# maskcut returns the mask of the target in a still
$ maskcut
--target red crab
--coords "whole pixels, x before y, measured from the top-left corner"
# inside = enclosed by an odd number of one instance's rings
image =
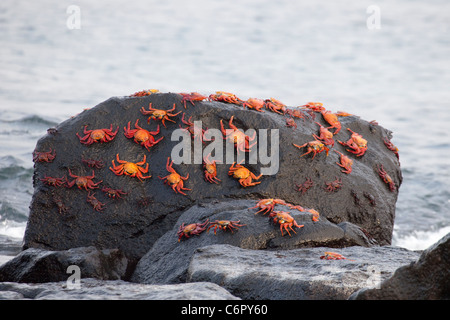
[[[256,206],[249,208],[250,209],[259,208],[260,210],[255,213],[255,215],[259,213],[259,212],[263,212],[263,214],[270,213],[272,212],[276,204],[280,204],[283,205],[288,206],[288,203],[281,199],[277,199],[270,198],[266,199],[263,199],[258,201],[256,205]]]
[[[51,177],[44,176],[44,178],[40,179],[43,182],[48,185],[58,187],[64,185],[65,181],[67,180],[65,176],[65,178],[61,178]]]
[[[386,146],[389,150],[393,151],[397,158],[398,160],[399,158],[399,149],[389,140],[385,138],[384,137],[383,141]]]
[[[323,103],[317,102],[308,102],[308,103],[302,106],[302,107],[306,108],[315,112],[319,112],[326,111],[325,107],[323,107]]]
[[[334,135],[338,134],[338,133],[341,129],[341,124],[338,119],[337,115],[333,113],[331,113],[331,111],[326,110],[322,110],[321,113],[324,119],[327,123],[331,125],[331,126],[326,129],[334,128],[336,129],[334,133]]]
[[[172,122],[176,123],[175,122],[174,120],[170,119],[170,117],[174,117],[180,113],[182,112],[180,110],[179,112],[174,114],[170,112],[175,110],[176,106],[175,102],[172,109],[166,110],[159,109],[155,109],[152,107],[152,103],[149,104],[149,109],[150,110],[146,111],[143,106],[140,110],[143,115],[149,115],[149,117],[147,120],[148,124],[149,123],[151,119],[156,120],[161,120],[162,123],[164,127],[166,127],[165,122],[166,120]]]
[[[205,222],[201,223],[193,223],[186,226],[184,225],[186,224],[182,223],[178,230],[177,234],[178,236],[178,242],[180,242],[183,237],[189,238],[194,235],[197,235],[201,233],[206,230],[208,223],[209,225],[209,221],[208,218]]]
[[[224,231],[228,230],[232,232],[233,234],[233,229],[238,229],[238,227],[244,226],[246,225],[239,224],[240,220],[236,221],[224,220],[217,220],[213,222],[212,222],[208,228],[208,233],[211,228],[214,228],[214,234],[216,234],[217,229],[224,230]]]
[[[183,113],[181,121],[189,127],[183,128],[182,128],[180,124],[180,128],[188,131],[193,139],[199,141],[203,143],[205,130],[200,126],[200,127],[195,125],[192,121],[192,115],[187,121],[183,118],[185,117],[185,113]]]
[[[87,198],[87,202],[91,204],[95,210],[99,212],[103,210],[105,205],[105,204],[101,202],[96,198],[95,199],[95,194],[93,194],[91,195],[89,191]]]
[[[333,133],[319,123],[318,122],[314,122],[320,126],[319,136],[318,136],[314,134],[312,136],[318,140],[322,141],[325,145],[329,145],[334,146],[335,140],[334,142],[333,135],[334,137]]]
[[[185,110],[186,108],[186,102],[188,101],[194,106],[195,106],[194,101],[202,101],[208,98],[208,97],[196,92],[191,92],[190,94],[188,93],[179,93],[182,97],[181,103],[182,102],[184,105]]]
[[[341,188],[342,186],[342,179],[338,179],[337,176],[335,180],[330,182],[326,182],[326,186],[325,190],[329,192],[333,192]]]
[[[341,260],[346,259],[350,261],[355,261],[346,258],[342,255],[334,252],[324,252],[324,256],[321,256],[320,259],[333,260]]]
[[[298,189],[297,191],[301,192],[303,194],[310,188],[314,185],[314,182],[308,177],[307,177],[304,183],[300,184],[301,185],[296,184],[296,185]]]
[[[150,95],[155,93],[159,93],[159,90],[157,89],[147,89],[149,90],[144,90],[133,93],[135,94],[129,95],[132,97],[141,97]]]
[[[242,103],[243,108],[247,107],[250,109],[255,109],[255,110],[260,112],[264,112],[265,111],[260,109],[264,108],[265,104],[264,100],[256,98],[249,98],[248,100]]]
[[[64,212],[64,213],[67,212],[68,209],[63,202],[61,198],[57,196],[53,196],[53,201],[54,203],[57,207],[60,214]]]
[[[303,111],[297,108],[295,109],[287,109],[286,112],[289,116],[296,118],[304,119],[305,117],[305,115]]]
[[[296,233],[292,226],[294,226],[298,228],[301,228],[305,226],[303,225],[298,225],[294,218],[288,213],[290,212],[280,211],[272,211],[274,212],[270,213],[269,217],[274,219],[273,220],[274,222],[280,224],[280,230],[283,237],[283,229],[285,229],[289,235],[290,237],[291,235],[289,232],[288,228],[292,230],[295,234]]]
[[[124,135],[128,138],[134,138],[134,141],[138,144],[145,147],[150,152],[149,148],[155,145],[161,141],[164,137],[162,137],[157,140],[155,140],[154,135],[158,134],[160,131],[159,125],[157,126],[157,130],[155,131],[149,131],[139,126],[138,123],[139,119],[137,119],[135,123],[135,129],[130,129],[130,122],[128,122],[128,126],[124,128]]]
[[[82,163],[86,164],[88,167],[92,167],[95,168],[100,169],[104,167],[104,162],[100,160],[88,159],[86,159],[82,158]]]
[[[296,129],[297,129],[297,125],[294,119],[290,117],[289,117],[287,118],[286,119],[286,127],[292,127]]]
[[[145,165],[146,159],[146,155],[143,156],[143,160],[135,163],[122,160],[119,159],[119,154],[116,154],[116,158],[119,164],[116,167],[114,160],[112,160],[113,167],[108,168],[117,175],[126,175],[132,177],[137,177],[139,180],[151,178],[151,175],[145,176],[142,174],[148,173],[149,164],[147,163],[145,168],[140,166]]]
[[[256,136],[256,130],[251,137],[247,135],[242,131],[237,128],[233,123],[234,116],[231,116],[229,123],[230,129],[225,130],[223,124],[222,119],[220,120],[221,128],[222,133],[224,137],[223,139],[227,139],[230,143],[234,143],[235,146],[238,151],[249,152],[250,150],[256,143],[250,144],[250,142],[254,140]]]
[[[101,182],[94,183],[93,180],[95,177],[95,173],[93,169],[92,174],[91,176],[79,176],[72,174],[71,170],[69,168],[69,176],[76,179],[70,182],[68,180],[66,185],[70,188],[74,186],[76,184],[79,189],[80,189],[84,188],[85,190],[99,188],[98,186],[103,180],[99,181]]]
[[[347,174],[349,174],[352,172],[352,168],[353,160],[351,160],[351,159],[340,152],[336,150],[333,150],[340,155],[340,162],[336,162],[336,164],[342,168],[344,168],[340,171]]]
[[[235,95],[231,93],[222,91],[216,91],[216,93],[209,96],[209,100],[212,101],[217,101],[222,102],[236,104],[240,104],[244,102]]]
[[[382,179],[388,186],[389,188],[392,192],[396,190],[396,186],[393,180],[387,173],[384,169],[383,165],[377,165],[377,170],[379,174],[379,175]]]
[[[207,182],[214,183],[218,184],[218,180],[220,182],[221,180],[217,178],[217,174],[216,163],[218,161],[212,161],[209,159],[210,155],[209,155],[203,159],[204,163],[203,164],[205,179]]]
[[[119,127],[117,127],[116,131],[113,131],[112,124],[111,125],[109,129],[103,128],[105,129],[101,129],[87,130],[87,124],[84,128],[84,129],[83,133],[86,135],[82,137],[77,133],[76,134],[82,144],[89,145],[99,142],[104,143],[112,141],[115,137],[118,131]]]
[[[185,188],[184,185],[184,181],[186,181],[189,177],[189,173],[188,173],[185,178],[180,175],[173,169],[172,164],[173,166],[173,161],[170,161],[170,157],[168,157],[166,167],[167,171],[171,173],[170,174],[164,177],[159,177],[159,179],[164,180],[164,183],[169,185],[175,192],[176,193],[180,193],[184,195],[187,195],[181,190],[190,190],[192,189]]]
[[[254,186],[261,183],[260,181],[256,182],[253,182],[253,179],[258,180],[262,177],[262,174],[258,175],[260,176],[255,176],[250,170],[239,164],[237,164],[234,167],[235,163],[234,161],[229,170],[228,174],[231,176],[232,174],[234,178],[239,179],[239,183],[244,187]]]
[[[311,141],[299,146],[300,145],[292,144],[296,147],[300,149],[306,146],[308,151],[300,156],[302,157],[312,152],[313,154],[313,158],[311,159],[314,159],[315,155],[324,151],[326,151],[327,156],[328,156],[329,148],[327,147],[320,141],[315,138],[315,141]]]
[[[352,153],[356,155],[358,157],[363,156],[367,150],[367,140],[361,137],[363,136],[359,134],[351,130],[351,129],[347,128],[352,134],[350,139],[346,142],[338,141],[341,145],[348,147],[347,151]]]
[[[312,221],[317,222],[315,221],[319,221],[319,219],[320,214],[317,210],[313,209],[309,208],[311,209],[307,209],[304,211],[311,213],[312,215]]]
[[[287,108],[285,104],[274,98],[270,98],[265,100],[265,107],[270,110],[277,113],[281,114],[285,114],[287,112]]]
[[[33,153],[33,162],[51,162],[55,159],[56,155],[56,152],[51,149],[49,150],[51,151],[43,152],[39,152],[35,150]]]
[[[114,199],[123,198],[120,196],[128,194],[120,189],[114,189],[107,187],[103,187],[102,189],[103,193],[104,191],[109,198],[112,198]]]

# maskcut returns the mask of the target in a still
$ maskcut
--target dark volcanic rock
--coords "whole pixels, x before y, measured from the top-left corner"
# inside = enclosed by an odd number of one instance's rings
[[[401,172],[396,156],[384,146],[383,138],[391,138],[391,133],[380,126],[371,124],[354,116],[339,118],[343,128],[335,137],[336,142],[333,148],[348,155],[354,161],[352,174],[344,174],[336,163],[340,156],[331,150],[328,158],[324,152],[312,159],[311,155],[300,157],[306,150],[293,147],[293,142],[300,145],[313,140],[312,134],[318,134],[319,126],[311,119],[326,125],[320,113],[303,113],[305,119],[296,119],[297,129],[286,127],[286,117],[267,110],[263,113],[243,108],[237,105],[218,102],[195,102],[195,107],[188,102],[186,110],[182,105],[180,95],[169,93],[136,98],[112,98],[62,123],[37,142],[36,151],[54,151],[57,157],[51,162],[36,162],[33,182],[35,190],[30,208],[30,214],[24,238],[24,248],[43,248],[49,250],[65,250],[76,247],[119,248],[131,261],[137,261],[151,248],[157,239],[170,230],[183,212],[197,203],[230,198],[243,199],[281,198],[287,202],[318,210],[322,216],[317,226],[349,222],[363,229],[373,242],[383,245],[391,243],[397,191],[391,193],[376,171],[377,164],[382,164],[398,187],[401,182]],[[173,118],[177,123],[167,122],[155,139],[164,136],[163,140],[148,150],[124,136],[124,128],[131,121],[131,129],[138,118],[142,127],[151,131],[156,130],[157,123],[153,120],[146,124],[147,116],[141,115],[140,108],[148,109],[150,102],[154,108],[169,109],[176,103],[176,112],[186,112],[185,119],[202,120],[204,128],[220,128],[220,120],[224,119],[227,128],[229,119],[234,116],[234,124],[241,129],[279,129],[279,169],[276,174],[263,176],[259,185],[246,188],[241,187],[236,179],[228,176],[229,164],[224,161],[217,165],[220,184],[211,184],[205,181],[202,164],[174,164],[174,169],[184,176],[190,174],[185,186],[191,189],[186,196],[177,194],[161,181],[157,176],[167,176],[166,161],[179,141],[171,141],[171,133],[180,126],[187,127],[180,121],[182,113]],[[46,185],[41,179],[47,176],[72,179],[69,175],[69,169],[76,175],[90,175],[95,171],[94,183],[100,183],[100,188],[92,190],[90,194],[106,205],[101,212],[95,211],[92,205],[87,202],[88,191],[76,188],[56,187]],[[109,169],[118,154],[122,160],[141,162],[145,154],[152,177],[143,181],[127,176],[117,176]],[[107,143],[82,144],[76,134],[83,136],[84,125],[88,129],[111,128],[119,130],[114,139]],[[361,134],[368,142],[368,150],[364,156],[356,157],[346,151],[336,140],[346,141],[351,137],[347,127]],[[118,199],[109,198],[100,189],[104,187],[123,190],[127,194]],[[315,185],[303,194],[295,190],[295,184],[302,184],[307,178],[311,178]],[[325,191],[325,183],[342,178],[342,188],[334,192]],[[89,168],[81,159],[103,160],[104,168]],[[267,166],[260,161],[255,164],[244,164],[257,175]],[[376,206],[370,203],[363,193],[375,198]]]
[[[255,216],[256,209],[247,209],[254,206],[256,201],[252,200],[229,200],[229,201],[210,203],[192,207],[183,213],[173,228],[159,239],[150,251],[141,258],[132,277],[132,281],[141,283],[158,284],[177,283],[186,281],[187,270],[193,254],[199,248],[213,244],[228,244],[245,249],[260,250],[292,249],[302,247],[324,246],[333,247],[342,247],[352,245],[369,246],[368,240],[361,230],[350,223],[342,223],[342,227],[327,221],[313,222],[309,214],[301,213],[295,210],[291,210],[285,206],[277,205],[276,210],[289,211],[299,225],[305,225],[299,229],[294,227],[295,233],[291,231],[291,237],[285,231],[282,237],[279,227],[269,220],[268,216],[259,215]],[[233,232],[218,230],[215,235],[212,229],[191,237],[189,239],[183,238],[178,242],[177,230],[182,223],[188,224],[207,220],[212,222],[218,220],[225,220],[238,221],[243,226]]]
[[[415,260],[420,254],[401,248],[388,246],[367,248],[356,246],[333,250],[348,259],[342,260],[323,260],[319,258],[331,248],[318,247],[288,250],[258,251],[238,248],[228,245],[211,245],[197,250],[190,262],[187,281],[206,281],[219,284],[234,295],[246,300],[308,300],[312,299],[327,300],[347,299],[354,291],[367,286],[376,287],[383,280],[392,275],[396,268]]]
[[[117,249],[108,249],[100,250],[92,246],[88,247],[75,248],[63,251],[50,251],[42,249],[32,248],[23,251],[11,260],[0,266],[0,281],[38,283],[60,281],[67,280],[73,274],[73,270],[68,269],[69,266],[77,266],[80,271],[80,277],[85,278],[94,278],[106,280],[116,280],[125,277],[129,260]]]
[[[363,300],[392,300],[396,299],[403,300],[423,300],[428,299],[432,300],[441,299],[446,300],[450,299],[450,233],[423,252],[418,260],[408,265],[403,266],[395,271],[393,275],[382,283],[378,289],[364,288],[352,295],[350,299]]]

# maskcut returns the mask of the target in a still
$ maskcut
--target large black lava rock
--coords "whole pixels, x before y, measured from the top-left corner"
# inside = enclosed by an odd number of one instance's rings
[[[313,134],[319,135],[318,123],[328,126],[320,112],[298,110],[300,118],[294,118],[297,128],[285,126],[288,116],[270,111],[260,112],[253,109],[244,109],[241,105],[214,101],[196,101],[194,106],[188,102],[185,110],[181,95],[173,93],[156,93],[148,96],[112,98],[61,123],[38,141],[35,152],[51,151],[49,162],[39,161],[37,153],[33,180],[34,190],[24,241],[24,248],[43,248],[49,250],[64,250],[76,247],[118,248],[132,261],[136,261],[145,254],[160,237],[173,228],[182,213],[196,204],[233,199],[250,199],[279,198],[289,203],[316,210],[321,214],[316,226],[348,222],[360,228],[371,242],[386,246],[391,241],[398,189],[402,180],[398,158],[386,146],[383,140],[391,138],[391,132],[374,123],[370,123],[355,116],[338,117],[343,127],[334,137],[335,143],[327,156],[325,152],[301,156],[308,148],[297,149],[293,144],[301,145],[314,140]],[[190,151],[192,163],[173,163],[173,168],[183,177],[190,175],[184,184],[186,196],[175,192],[159,178],[167,176],[167,158],[179,153],[180,139],[172,135],[176,129],[188,127],[181,121],[184,112],[184,120],[202,121],[203,128],[220,129],[220,120],[224,120],[224,127],[229,129],[229,121],[233,116],[233,124],[242,130],[255,129],[257,133],[252,150],[262,151],[251,164],[248,158],[243,164],[257,176],[277,161],[273,174],[266,174],[257,180],[260,184],[243,188],[235,178],[227,175],[231,164],[225,157],[217,165],[218,184],[206,182],[202,163],[194,163],[194,148]],[[129,124],[133,130],[137,119],[140,127],[153,131],[161,130],[154,139],[165,138],[147,149],[124,135],[124,129]],[[118,159],[136,163],[145,160],[144,169],[148,163],[148,173],[142,174],[152,178],[143,179],[124,175],[118,176],[111,169],[113,160],[119,166]],[[352,134],[347,128],[362,135],[368,142],[368,151],[360,157],[348,152],[337,140],[347,142]],[[116,134],[112,140],[88,145],[81,143],[80,138],[85,138],[84,127],[88,130],[105,128]],[[175,105],[173,121],[165,121],[165,127],[160,121],[152,120],[147,123],[148,116],[141,113],[141,107],[148,111],[150,102],[153,108],[169,110]],[[87,190],[76,186],[67,187],[76,179],[68,174],[82,176],[96,175],[91,181],[99,187]],[[352,172],[346,175],[337,164],[340,157],[334,150],[340,151],[353,160]],[[397,188],[392,192],[377,173],[380,164],[392,178]],[[337,179],[342,181],[342,187],[334,191],[326,191],[326,184]],[[119,189],[126,193],[114,198],[109,197],[103,188]],[[299,192],[297,186],[305,182],[308,178],[314,183],[305,193]],[[52,186],[43,181],[47,177],[61,178],[61,186]],[[264,133],[258,129],[268,129],[269,151],[262,149]],[[261,154],[270,155],[275,154],[272,163],[264,162]],[[216,137],[215,141],[204,141],[201,145],[204,149],[222,139]],[[95,209],[92,202],[87,202],[90,196],[103,203]],[[347,240],[333,246],[344,246],[355,243]],[[310,232],[306,225],[297,234]],[[225,153],[226,143],[216,153]],[[258,218],[249,212],[249,219]],[[276,142],[280,146],[277,154]],[[88,167],[97,163],[98,167]],[[88,136],[83,141],[90,141]]]

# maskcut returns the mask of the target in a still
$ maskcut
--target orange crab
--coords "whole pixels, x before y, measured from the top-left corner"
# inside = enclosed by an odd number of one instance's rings
[[[284,104],[280,101],[274,98],[270,98],[265,100],[265,105],[266,109],[268,109],[272,111],[280,114],[284,114],[287,112],[287,108],[285,104]]]
[[[326,111],[325,107],[323,107],[323,103],[317,102],[308,102],[308,103],[300,107],[306,108],[315,112],[319,112]]]
[[[220,182],[221,180],[217,178],[217,173],[216,162],[218,161],[213,161],[209,160],[210,154],[202,160],[204,161],[203,165],[206,182],[214,183],[218,184],[218,180]]]
[[[224,231],[228,230],[232,232],[233,234],[233,229],[238,229],[238,227],[241,227],[246,225],[239,224],[240,220],[236,221],[224,220],[217,220],[213,222],[212,222],[208,228],[208,233],[211,228],[214,228],[214,234],[216,234],[217,229],[224,230]]]
[[[209,96],[209,100],[212,101],[217,101],[222,102],[236,104],[240,104],[244,102],[235,95],[235,94],[227,92],[221,91],[216,91],[216,93]]]
[[[337,115],[328,110],[322,110],[321,113],[325,121],[331,126],[326,129],[336,128],[335,129],[334,135],[338,134],[338,133],[341,129],[341,124],[339,120]]]
[[[144,155],[143,160],[135,163],[122,160],[121,161],[118,154],[116,154],[116,158],[119,164],[116,166],[113,159],[112,162],[113,167],[108,168],[117,175],[126,175],[132,177],[137,177],[139,180],[151,178],[151,175],[145,176],[142,174],[148,173],[149,164],[147,163],[145,168],[140,166],[145,165],[146,159],[146,155]]]
[[[264,108],[265,104],[264,100],[256,98],[249,98],[248,100],[242,103],[242,105],[244,109],[247,107],[250,109],[255,109],[255,110],[260,112],[264,112],[265,111],[260,109]]]
[[[149,90],[144,90],[133,93],[135,94],[130,95],[130,97],[142,97],[150,95],[155,93],[159,93],[160,91],[157,89],[147,89]]]
[[[209,225],[209,221],[208,218],[205,222],[201,223],[193,223],[186,226],[185,225],[184,223],[181,224],[177,232],[178,238],[178,242],[180,242],[183,237],[190,238],[190,236],[197,235],[201,233],[206,230],[208,223]]]
[[[348,147],[347,151],[352,153],[359,157],[363,156],[367,150],[367,140],[362,137],[363,136],[355,132],[348,128],[347,128],[352,134],[350,139],[346,142],[338,141],[341,145]]]
[[[222,133],[224,137],[223,139],[227,139],[230,143],[234,143],[235,146],[238,151],[246,152],[250,152],[251,147],[252,147],[257,143],[250,144],[250,142],[254,140],[256,136],[256,130],[253,134],[251,138],[242,131],[237,128],[233,123],[234,116],[231,116],[229,123],[230,129],[225,130],[223,124],[222,119],[220,120],[221,128]]]
[[[239,164],[237,164],[234,167],[235,163],[234,161],[229,170],[228,174],[231,176],[232,174],[234,178],[239,179],[239,183],[244,187],[254,186],[261,183],[260,181],[256,182],[251,181],[254,180],[258,180],[262,177],[262,173],[258,176],[257,176],[250,171],[250,170]]]
[[[33,151],[33,162],[51,162],[55,159],[56,155],[56,151],[55,151],[50,148],[50,150],[45,152],[43,152]]]
[[[98,186],[103,180],[99,181],[101,182],[94,183],[93,180],[95,177],[95,173],[93,169],[92,174],[91,176],[79,176],[72,174],[72,173],[69,167],[69,177],[75,178],[72,182],[67,181],[67,186],[70,188],[74,186],[76,184],[79,189],[80,189],[84,188],[85,190],[99,188]]]
[[[87,124],[84,128],[83,133],[86,135],[82,137],[77,133],[76,134],[82,144],[89,145],[100,142],[100,143],[104,143],[112,141],[115,137],[118,131],[119,127],[119,125],[115,131],[113,131],[112,123],[109,129],[104,128],[102,129],[87,130]]]
[[[349,174],[352,172],[352,168],[353,160],[351,160],[351,159],[340,152],[336,150],[333,150],[340,155],[340,163],[338,162],[335,163],[342,168],[344,169],[342,170],[340,170],[344,173]]]
[[[290,236],[292,235],[289,232],[288,228],[292,230],[295,234],[296,233],[294,229],[292,227],[294,226],[298,228],[301,228],[305,226],[303,225],[299,225],[295,220],[289,213],[290,212],[280,211],[272,211],[274,212],[270,213],[269,217],[274,219],[273,220],[274,222],[280,224],[280,229],[282,236],[284,236],[283,231],[284,228]]]
[[[313,158],[311,159],[314,159],[315,155],[324,151],[326,151],[327,156],[328,156],[329,148],[324,145],[325,144],[318,140],[314,136],[315,140],[313,141],[311,141],[306,143],[302,145],[292,144],[296,147],[300,149],[306,146],[308,151],[300,156],[302,157],[312,152],[313,154]]]
[[[149,110],[145,110],[143,106],[140,110],[143,115],[149,115],[147,122],[149,123],[151,119],[154,120],[161,120],[162,123],[164,127],[166,127],[165,122],[166,121],[175,122],[174,120],[170,119],[170,117],[174,117],[180,113],[182,112],[180,110],[179,112],[174,114],[172,113],[175,109],[176,108],[176,104],[174,103],[172,109],[166,110],[159,109],[155,109],[152,107],[152,103],[149,103]]]
[[[399,150],[389,139],[385,138],[383,138],[383,141],[385,145],[389,150],[393,151],[393,152],[396,156],[399,161]]]
[[[384,169],[383,165],[377,165],[377,170],[379,174],[379,175],[382,179],[388,186],[390,190],[390,191],[394,192],[396,190],[396,186],[392,178],[387,173]]]
[[[182,102],[184,105],[185,110],[186,108],[186,102],[188,101],[194,106],[195,106],[194,101],[202,101],[208,98],[208,97],[196,92],[192,92],[190,93],[179,93],[182,97],[181,103]]]
[[[189,173],[188,173],[185,178],[180,175],[173,169],[172,164],[173,166],[173,161],[170,161],[170,157],[168,157],[166,167],[167,171],[171,173],[170,174],[164,177],[159,177],[159,179],[164,180],[164,183],[169,185],[175,192],[176,193],[180,193],[184,195],[187,195],[181,190],[190,190],[192,189],[185,188],[184,185],[184,181],[186,181],[189,177]]]
[[[130,123],[132,122],[128,122],[128,126],[124,128],[124,135],[128,138],[134,138],[134,141],[139,144],[143,146],[150,152],[149,148],[155,145],[161,141],[164,137],[162,137],[157,140],[155,140],[154,135],[158,134],[160,131],[159,125],[157,126],[157,130],[155,131],[149,131],[139,126],[138,123],[139,119],[137,119],[135,123],[135,129],[130,129]]]
[[[350,261],[355,261],[353,260],[347,259],[347,258],[340,254],[333,252],[324,252],[324,255],[319,257],[321,258],[319,259],[334,260],[342,260],[346,259]]]
[[[188,126],[186,128],[182,128],[180,124],[180,128],[188,131],[193,139],[198,141],[203,142],[204,138],[204,134],[206,130],[205,130],[201,127],[195,125],[192,121],[192,116],[187,120],[184,119],[185,115],[185,113],[183,113],[181,121]]]
[[[321,141],[326,145],[334,146],[335,140],[334,142],[333,135],[334,137],[333,133],[319,123],[318,122],[314,122],[320,126],[319,136],[313,134],[313,137]]]
[[[287,206],[289,205],[284,200],[280,199],[266,198],[268,199],[265,199],[259,200],[255,206],[248,209],[250,209],[259,208],[260,210],[255,213],[255,215],[259,213],[259,212],[263,212],[263,214],[271,213],[273,210],[276,204],[279,204]]]
[[[316,222],[319,221],[320,214],[317,210],[311,208],[304,210],[312,214],[312,221]]]

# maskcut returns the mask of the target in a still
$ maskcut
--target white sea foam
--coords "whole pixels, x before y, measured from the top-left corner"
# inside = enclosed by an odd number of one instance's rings
[[[397,235],[394,231],[392,245],[396,246],[403,247],[410,250],[422,250],[426,249],[438,241],[450,232],[450,225],[445,227],[434,230],[418,231],[414,231],[406,235],[402,236]]]

